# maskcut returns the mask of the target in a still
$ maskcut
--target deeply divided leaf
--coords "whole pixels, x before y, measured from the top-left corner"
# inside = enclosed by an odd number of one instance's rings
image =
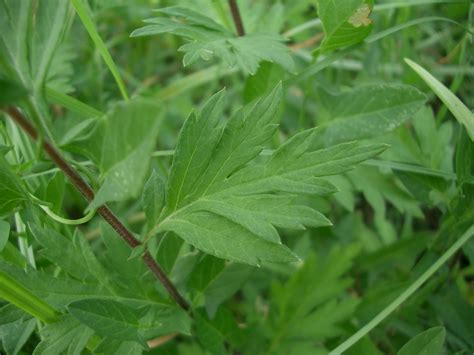
[[[263,148],[276,131],[278,123],[278,110],[281,94],[281,86],[277,86],[269,95],[236,111],[227,122],[223,122],[223,91],[214,96],[197,112],[192,113],[186,121],[180,134],[167,188],[165,207],[155,228],[159,232],[172,231],[196,248],[221,258],[257,265],[263,261],[288,262],[298,260],[297,256],[281,243],[276,227],[298,229],[330,225],[329,221],[319,212],[299,202],[298,194],[323,195],[334,192],[334,187],[321,177],[342,173],[351,169],[354,165],[378,154],[385,149],[385,145],[362,145],[352,142],[321,149],[316,148],[320,137],[317,129],[307,130],[296,135],[283,144],[269,156],[257,159]]]
[[[183,65],[189,65],[200,59],[208,60],[215,56],[219,58],[229,66],[238,66],[245,72],[255,74],[262,61],[272,62],[276,63],[290,71],[294,71],[294,63],[289,51],[283,42],[283,38],[275,33],[253,33],[238,37],[227,29],[208,17],[186,8],[174,6],[157,10],[160,13],[171,17],[159,17],[145,20],[148,25],[134,31],[131,35],[132,37],[171,33],[185,38],[190,41],[179,48],[178,50],[184,52]]]

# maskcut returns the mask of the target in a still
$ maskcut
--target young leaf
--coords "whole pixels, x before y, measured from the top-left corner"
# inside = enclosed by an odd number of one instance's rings
[[[187,39],[191,41],[178,49],[185,53],[183,60],[184,66],[189,65],[200,59],[208,60],[214,56],[218,57],[230,66],[238,66],[245,72],[255,74],[261,61],[275,62],[289,71],[294,71],[294,63],[288,48],[284,45],[283,40],[278,34],[268,33],[253,33],[237,38],[233,33],[210,18],[188,9],[176,6],[155,10],[172,18],[159,17],[145,20],[149,25],[136,30],[130,35],[133,37],[153,35],[165,33],[171,33]]]
[[[136,100],[115,105],[108,114],[98,120],[90,136],[76,143],[72,148],[77,149],[88,156],[99,166],[103,177],[103,183],[89,207],[91,209],[96,208],[109,201],[122,201],[132,197],[136,197],[140,192],[148,169],[150,156],[154,148],[160,122],[159,107],[150,101],[140,100]]]
[[[334,187],[320,177],[337,174],[351,169],[354,165],[383,151],[384,145],[358,145],[355,141],[324,149],[315,148],[320,138],[317,130],[313,129],[299,133],[282,145],[270,156],[258,162],[253,162],[277,128],[277,114],[281,93],[281,86],[277,86],[268,96],[239,110],[224,124],[219,122],[222,112],[222,92],[211,98],[199,112],[193,114],[186,120],[179,137],[167,188],[165,209],[154,230],[159,232],[172,231],[197,248],[215,256],[258,266],[261,261],[288,262],[297,260],[296,256],[280,242],[276,227],[299,229],[309,226],[323,226],[331,223],[318,212],[299,203],[295,194],[326,194],[334,191]]]
[[[399,350],[398,355],[439,355],[443,353],[443,346],[445,338],[446,332],[444,327],[433,327],[417,335],[409,341]]]
[[[474,142],[474,113],[455,95],[445,86],[426,70],[416,63],[405,57],[405,62],[413,69],[434,92],[450,111],[453,115],[461,124],[465,126],[470,137]]]
[[[325,36],[320,48],[321,52],[325,52],[344,47],[349,46],[360,42],[369,35],[372,29],[372,21],[369,17],[373,6],[373,1],[369,0],[317,0],[318,13],[323,25]]]

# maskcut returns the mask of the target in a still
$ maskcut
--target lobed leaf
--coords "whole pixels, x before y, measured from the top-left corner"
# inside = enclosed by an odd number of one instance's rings
[[[320,177],[337,174],[350,170],[353,166],[383,151],[384,145],[362,145],[352,142],[342,144],[324,149],[317,149],[321,137],[318,130],[312,129],[299,133],[280,146],[271,156],[257,159],[265,144],[276,131],[281,89],[280,84],[267,96],[238,110],[226,123],[220,121],[223,109],[222,92],[211,98],[200,111],[192,114],[185,123],[179,137],[166,193],[165,207],[153,231],[163,232],[172,231],[197,248],[215,256],[258,266],[262,261],[281,262],[290,262],[298,259],[288,248],[281,244],[276,227],[302,229],[306,226],[314,227],[330,225],[329,221],[319,212],[298,202],[297,194],[322,195],[334,192],[334,187]]]
[[[150,24],[132,32],[132,37],[171,33],[188,39],[190,42],[181,46],[178,50],[184,53],[183,63],[185,67],[201,59],[208,60],[215,56],[219,58],[231,67],[238,66],[245,72],[255,74],[262,61],[273,62],[278,64],[289,71],[294,71],[294,63],[289,50],[283,43],[283,38],[275,33],[251,33],[244,36],[238,37],[228,30],[208,17],[191,10],[177,6],[156,10],[173,18],[160,17],[144,20]]]

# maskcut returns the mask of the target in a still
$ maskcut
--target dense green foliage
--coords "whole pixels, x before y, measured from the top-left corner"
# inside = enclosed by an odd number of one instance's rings
[[[300,1],[204,0],[0,0],[0,352],[7,354],[309,354],[471,354],[474,350],[474,87],[473,82],[474,4],[467,0],[304,0]],[[80,177],[96,192],[91,194]]]

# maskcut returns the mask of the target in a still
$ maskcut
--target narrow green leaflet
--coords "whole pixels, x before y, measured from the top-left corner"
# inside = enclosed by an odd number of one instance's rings
[[[35,355],[42,355],[66,353],[72,355],[81,355],[89,339],[94,333],[92,329],[82,324],[70,315],[63,315],[59,321],[45,326],[40,332],[42,337],[42,340],[35,349],[33,353]]]
[[[210,18],[188,9],[176,6],[155,10],[172,18],[160,17],[144,20],[148,25],[132,32],[132,37],[171,33],[188,39],[190,42],[180,47],[179,51],[184,52],[183,65],[189,65],[200,59],[208,60],[215,56],[231,67],[238,66],[244,71],[254,75],[262,61],[273,62],[278,64],[289,71],[294,71],[294,63],[289,50],[283,42],[283,38],[276,33],[253,33],[238,37],[227,29]]]
[[[398,355],[439,355],[443,353],[443,346],[446,334],[445,327],[433,327],[417,335],[408,342],[399,350]]]
[[[28,200],[25,189],[21,180],[14,174],[6,160],[3,156],[2,152],[0,152],[0,216],[11,212],[17,207],[24,201]]]
[[[324,137],[324,142],[326,146],[358,139],[370,138],[387,133],[395,129],[421,109],[427,97],[415,88],[407,85],[389,84],[361,85],[355,89],[336,94],[322,92],[321,96],[323,105],[328,112],[328,121],[323,125],[325,130]]]
[[[325,52],[352,45],[360,42],[369,35],[372,29],[372,21],[369,17],[373,6],[373,0],[316,0],[319,16],[321,20],[325,34],[325,38],[321,44],[320,51]]]
[[[316,149],[317,144],[321,137],[316,129],[307,130],[296,135],[280,146],[271,156],[255,159],[276,131],[281,91],[280,84],[267,96],[239,110],[225,123],[220,120],[223,111],[222,92],[212,97],[200,111],[191,114],[185,123],[180,134],[167,187],[165,208],[153,232],[172,231],[200,250],[218,257],[258,266],[261,261],[284,262],[296,261],[297,257],[281,243],[276,227],[298,229],[330,225],[329,221],[319,212],[299,202],[297,194],[323,195],[334,192],[334,187],[321,177],[338,174],[349,170],[356,164],[385,150],[385,145],[361,145],[355,142],[346,143],[324,149]]]
[[[416,63],[409,59],[405,58],[405,62],[414,70],[433,91],[446,106],[457,120],[463,125],[465,126],[470,137],[474,142],[474,113],[455,95],[445,86],[425,69]]]
[[[75,143],[71,149],[78,149],[96,163],[99,167],[103,178],[103,182],[89,208],[96,208],[109,201],[121,201],[137,196],[141,191],[149,166],[149,162],[155,143],[161,119],[159,107],[154,103],[144,100],[135,100],[115,105],[108,114],[98,119],[92,133],[85,139]]]

